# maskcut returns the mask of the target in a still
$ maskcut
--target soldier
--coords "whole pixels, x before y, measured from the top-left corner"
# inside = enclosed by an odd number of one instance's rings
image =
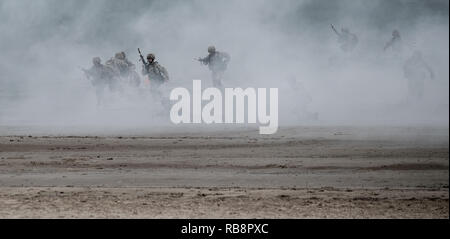
[[[340,43],[342,51],[348,52],[352,51],[356,46],[358,43],[358,38],[355,34],[350,32],[347,28],[342,28],[340,33],[335,29],[333,25],[331,25],[331,26],[333,30],[337,35],[338,37],[338,42]]]
[[[138,87],[140,83],[139,75],[136,73],[135,68],[136,68],[134,64],[129,61],[126,57],[126,55],[124,52],[120,52],[115,54],[114,58],[111,59],[106,62],[106,66],[107,65],[114,69],[116,73],[117,74],[123,79],[133,86]]]
[[[157,89],[164,83],[168,81],[169,81],[169,76],[167,70],[156,61],[155,60],[155,55],[151,53],[147,55],[147,62],[143,62],[142,75],[147,76],[149,81],[155,86],[153,89]]]
[[[197,59],[205,65],[208,65],[209,68],[212,73],[212,79],[214,87],[222,88],[222,79],[225,71],[230,60],[230,55],[228,54],[229,53],[216,51],[215,47],[214,46],[210,46],[209,48],[208,46],[208,51],[209,55],[204,58]]]
[[[400,34],[398,30],[394,30],[392,33],[392,37],[390,41],[387,42],[383,50],[385,51],[390,48],[395,52],[399,52],[401,51],[401,47],[402,43]]]
[[[123,60],[128,66],[128,70],[135,70],[135,68],[136,68],[134,64],[129,61],[126,57],[126,56],[125,52],[120,52],[120,56],[119,59]]]
[[[154,100],[158,101],[166,108],[170,108],[170,101],[164,98],[160,90],[160,86],[169,81],[169,75],[166,69],[158,63],[155,59],[155,55],[151,53],[147,55],[147,62],[143,57],[139,49],[138,49],[141,60],[143,63],[142,74],[148,78],[148,82],[150,82],[150,89],[151,95]]]
[[[84,72],[87,78],[90,79],[92,84],[95,88],[97,99],[97,104],[98,106],[103,102],[104,89],[108,86],[111,91],[115,90],[117,81],[114,71],[111,67],[106,66],[101,63],[101,59],[98,57],[94,57],[92,61],[94,66],[87,70],[83,69]]]
[[[411,57],[406,61],[403,69],[405,78],[408,80],[408,94],[409,92],[408,98],[414,100],[418,100],[423,97],[425,80],[430,79],[434,79],[434,74],[431,68],[424,60],[420,51],[415,51]]]

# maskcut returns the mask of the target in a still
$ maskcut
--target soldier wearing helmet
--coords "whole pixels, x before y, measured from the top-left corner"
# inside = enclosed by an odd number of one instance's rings
[[[152,53],[151,53],[147,55],[147,62],[143,62],[142,75],[147,76],[149,81],[157,88],[169,80],[169,76],[167,70],[156,61],[155,62],[156,56]]]
[[[90,79],[92,84],[95,88],[97,99],[97,105],[100,105],[102,102],[105,88],[108,87],[111,91],[115,90],[116,85],[117,81],[114,71],[112,68],[102,64],[100,57],[94,57],[92,60],[93,66],[87,70],[83,70],[87,78]]]
[[[155,55],[152,53],[150,53],[147,55],[147,59],[149,62],[153,62],[155,59]]]
[[[398,30],[394,30],[392,33],[392,38],[388,41],[383,49],[385,51],[389,49],[391,49],[395,52],[401,52],[402,43],[400,34]]]
[[[118,52],[120,53],[116,53],[114,57],[117,59],[122,60],[125,58],[125,53],[123,52]]]
[[[101,65],[101,58],[99,57],[94,57],[92,61],[94,66],[98,66],[97,67]]]
[[[126,54],[122,51],[115,54],[115,56],[106,62],[106,65],[112,68],[122,81],[132,86],[137,87],[139,86],[140,82],[139,76],[137,72],[135,70],[135,65],[126,58]]]
[[[128,65],[128,69],[131,71],[132,69],[134,72],[135,68],[135,65],[127,59],[125,52],[121,52],[120,56],[121,54],[120,59],[122,60]]]
[[[212,73],[212,77],[213,85],[220,88],[222,87],[222,79],[225,71],[230,60],[230,56],[229,54],[225,52],[218,52],[214,46],[209,46],[207,50],[208,50],[208,56],[201,58],[197,59],[205,65],[208,65],[208,67]]]
[[[216,50],[214,46],[209,46],[208,49],[208,53],[212,54],[215,53]]]
[[[135,70],[135,65],[129,61],[126,57],[126,54],[123,52],[119,52],[115,54],[114,58],[112,58],[106,62],[106,64],[114,69],[123,77],[127,77],[131,72]]]
[[[111,78],[113,78],[114,73],[112,69],[109,67],[102,64],[101,61],[100,57],[94,57],[92,60],[93,65],[90,69],[86,70],[84,70],[88,77],[89,78],[91,78],[94,84],[98,84],[97,83],[101,84],[110,82]]]

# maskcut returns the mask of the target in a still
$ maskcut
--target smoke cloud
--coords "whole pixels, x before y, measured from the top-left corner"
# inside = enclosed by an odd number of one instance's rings
[[[372,1],[336,0],[295,0],[275,1],[263,0],[241,1],[237,0],[225,1],[187,0],[159,1],[137,0],[132,1],[110,0],[81,1],[31,0],[0,0],[0,126],[23,126],[42,125],[60,127],[75,127],[106,125],[117,127],[153,127],[161,125],[170,125],[169,112],[142,92],[128,91],[121,95],[111,95],[109,107],[100,109],[96,107],[95,91],[78,67],[90,68],[92,58],[98,56],[105,62],[117,52],[124,51],[140,72],[141,66],[137,52],[138,47],[146,53],[154,53],[159,63],[168,69],[171,80],[162,90],[167,98],[171,89],[178,87],[192,88],[192,79],[201,79],[203,87],[212,87],[209,70],[193,58],[206,56],[208,45],[215,45],[218,50],[228,52],[232,58],[223,82],[226,87],[278,87],[280,91],[279,105],[280,125],[431,125],[448,126],[449,118],[449,30],[449,2],[445,0],[378,0]],[[434,70],[435,80],[426,80],[423,98],[419,101],[407,101],[408,90],[403,68],[405,61],[417,50],[421,51],[424,59]],[[344,52],[340,49],[336,35],[330,28],[331,23],[338,28],[345,27],[358,36],[358,44],[352,52]],[[400,53],[382,52],[394,29],[399,30],[404,47]]]

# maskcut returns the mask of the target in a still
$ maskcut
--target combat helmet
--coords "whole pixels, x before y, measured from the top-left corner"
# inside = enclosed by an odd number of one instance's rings
[[[124,52],[119,52],[115,54],[115,58],[118,59],[122,60],[125,59],[126,56]]]
[[[215,53],[216,51],[215,47],[213,46],[209,46],[208,49],[208,53]]]
[[[152,53],[151,53],[147,55],[147,60],[151,60],[149,59],[154,60],[155,60],[155,55]]]
[[[392,36],[396,38],[399,38],[400,36],[400,34],[398,30],[394,30],[392,33]]]
[[[99,57],[94,57],[92,61],[94,65],[98,65],[101,64],[101,58]]]

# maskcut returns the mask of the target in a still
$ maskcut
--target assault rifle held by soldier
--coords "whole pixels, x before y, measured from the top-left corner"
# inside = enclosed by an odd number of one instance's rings
[[[139,52],[140,59],[146,68],[148,68],[149,63],[145,61],[145,59],[142,54],[140,50],[140,48],[138,48],[138,54]]]
[[[330,23],[331,27],[336,34],[340,37],[341,37],[341,35],[336,29],[333,24],[331,24]]]

